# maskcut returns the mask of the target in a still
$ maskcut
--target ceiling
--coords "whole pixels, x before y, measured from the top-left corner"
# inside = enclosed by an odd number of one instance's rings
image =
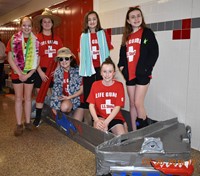
[[[19,7],[31,1],[32,0],[0,0],[0,16],[2,16]]]

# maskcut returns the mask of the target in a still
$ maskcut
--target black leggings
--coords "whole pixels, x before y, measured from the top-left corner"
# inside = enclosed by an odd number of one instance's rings
[[[83,85],[84,101],[84,107],[82,108],[88,109],[89,107],[89,105],[86,101],[89,95],[92,85],[95,81],[102,80],[102,76],[100,74],[100,68],[98,67],[99,68],[95,68],[96,73],[93,75],[89,77],[83,77]]]

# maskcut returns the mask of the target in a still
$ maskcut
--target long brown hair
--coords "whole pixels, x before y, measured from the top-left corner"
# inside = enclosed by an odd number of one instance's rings
[[[88,25],[88,16],[91,14],[95,14],[97,18],[97,25],[95,31],[97,32],[103,29],[101,26],[100,20],[98,15],[97,12],[93,11],[89,11],[84,17],[83,29],[82,32],[84,33],[88,33],[89,28]]]
[[[54,21],[50,18],[48,18],[52,21],[52,25],[53,24],[51,28],[51,32],[52,40],[54,40]],[[43,35],[43,28],[42,23],[44,18],[43,17],[40,21],[40,29],[39,33],[42,33]]]
[[[125,45],[127,40],[128,40],[129,36],[133,31],[133,29],[131,25],[131,23],[130,25],[127,21],[129,18],[129,14],[133,11],[137,10],[140,11],[142,17],[142,21],[141,26],[142,28],[146,28],[146,23],[145,23],[143,14],[140,8],[138,6],[136,7],[130,7],[128,11],[127,12],[125,20],[125,24],[124,29],[122,40],[122,45]]]

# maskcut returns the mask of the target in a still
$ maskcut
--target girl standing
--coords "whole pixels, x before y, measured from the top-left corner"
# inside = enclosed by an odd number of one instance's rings
[[[143,14],[140,8],[136,7],[131,7],[128,11],[126,15],[124,31],[122,40],[122,44],[120,50],[120,57],[118,65],[126,81],[127,89],[129,98],[130,106],[130,112],[133,130],[135,130],[146,126],[154,121],[148,118],[146,112],[144,105],[145,96],[146,96],[151,78],[153,68],[157,60],[159,52],[158,48],[158,44],[154,34],[152,30],[146,27],[144,19]],[[135,126],[137,121],[137,127]]]
[[[80,39],[80,65],[79,74],[84,77],[83,78],[84,101],[84,108],[88,110],[88,104],[86,101],[88,96],[90,92],[91,87],[94,81],[99,80],[103,79],[102,78],[100,74],[100,66],[110,54],[110,50],[114,48],[111,44],[108,34],[103,30],[101,26],[100,21],[98,14],[94,11],[89,11],[85,16],[84,21],[83,32]]]
[[[39,43],[37,39],[32,32],[32,21],[29,17],[25,17],[21,19],[20,25],[21,29],[18,33],[14,34],[8,43],[6,51],[8,54],[8,61],[12,69],[11,75],[13,86],[15,93],[15,112],[17,123],[16,129],[14,131],[14,136],[18,136],[22,135],[23,131],[23,125],[22,120],[23,108],[22,104],[24,99],[25,120],[25,124],[24,122],[25,129],[29,130],[29,131],[33,129],[30,122],[31,110],[31,101],[32,93],[35,77],[35,71],[38,66],[39,58],[38,60],[38,55]]]
[[[54,59],[56,56],[57,52],[62,46],[63,45],[61,40],[60,37],[56,36],[53,31],[53,28],[57,26],[61,23],[61,19],[57,16],[53,15],[51,11],[47,9],[40,15],[35,17],[34,20],[35,25],[40,27],[40,32],[36,35],[40,43],[40,54],[39,52],[40,58],[40,64],[37,70],[35,85],[37,92],[39,93],[42,84],[42,82],[44,87],[47,86],[52,89],[53,85],[52,79],[53,77],[53,73],[55,69],[57,64],[56,65]],[[39,101],[40,97],[39,95],[36,100],[36,117],[33,123],[36,127],[38,127],[40,123],[42,110],[43,108],[43,101]],[[51,68],[50,73],[51,71],[51,75],[47,75],[47,68]],[[41,92],[46,96],[47,92],[46,90],[45,92]]]
[[[87,102],[91,104],[89,104],[89,109],[94,121],[94,127],[100,130],[105,131],[112,131],[114,134],[119,135],[124,134],[127,132],[127,128],[125,128],[126,124],[125,120],[120,111],[121,107],[125,106],[124,105],[124,91],[123,84],[113,79],[115,74],[115,66],[110,57],[109,57],[102,63],[100,71],[103,78],[103,80],[100,80],[93,83]]]

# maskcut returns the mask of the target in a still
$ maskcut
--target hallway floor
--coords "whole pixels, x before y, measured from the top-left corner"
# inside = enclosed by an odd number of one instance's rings
[[[27,131],[24,131],[23,135],[19,137],[16,137],[12,134],[15,127],[16,119],[15,121],[14,103],[14,99],[12,94],[8,94],[6,95],[0,95],[0,130],[0,176],[94,176],[96,167],[95,164],[95,155],[78,144],[71,140],[63,134],[59,132],[54,128],[45,123],[44,123],[38,128],[31,132]],[[192,149],[192,158],[195,162],[195,171],[194,176],[200,176],[200,152]]]
[[[22,136],[16,137],[12,134],[15,127],[16,119],[15,121],[14,102],[11,95],[8,99],[8,95],[0,95],[0,108],[1,106],[0,118],[0,176],[91,176],[95,175],[95,155],[78,144],[71,140],[63,134],[59,132],[54,128],[45,123],[41,124],[41,126],[35,130],[31,132],[25,130]]]

